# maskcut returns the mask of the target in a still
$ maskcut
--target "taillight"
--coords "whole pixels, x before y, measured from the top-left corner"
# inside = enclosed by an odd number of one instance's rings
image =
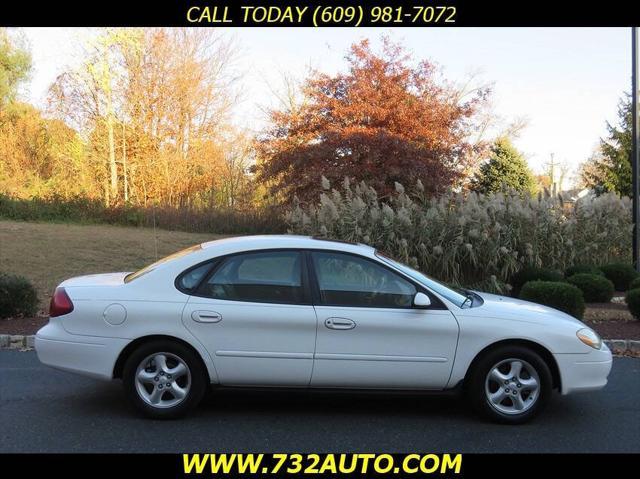
[[[71,300],[63,287],[57,287],[51,299],[50,306],[49,316],[54,317],[64,315],[69,313],[73,311],[74,306]]]

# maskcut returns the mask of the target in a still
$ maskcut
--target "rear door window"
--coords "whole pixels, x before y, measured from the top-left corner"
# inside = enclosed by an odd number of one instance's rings
[[[295,251],[274,251],[266,252],[246,253],[232,256],[224,260],[208,280],[203,283],[198,291],[199,295],[215,299],[254,302],[277,303],[303,303],[305,298],[302,277],[302,253]]]

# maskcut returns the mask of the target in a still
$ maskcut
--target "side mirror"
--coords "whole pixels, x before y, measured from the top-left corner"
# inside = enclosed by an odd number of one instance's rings
[[[414,297],[413,303],[414,307],[419,308],[426,308],[430,306],[431,302],[429,296],[421,292],[418,292]]]

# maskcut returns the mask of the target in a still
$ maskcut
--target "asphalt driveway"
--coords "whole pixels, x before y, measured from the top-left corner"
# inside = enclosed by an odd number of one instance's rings
[[[532,423],[521,426],[503,426],[482,422],[470,413],[462,402],[446,397],[402,396],[290,392],[221,391],[211,394],[193,415],[178,421],[154,421],[140,418],[126,401],[119,381],[105,383],[54,370],[41,365],[34,352],[3,350],[0,354],[0,452],[189,452],[194,451],[329,452],[635,452],[640,452],[640,359],[616,358],[608,385],[604,390],[594,393],[562,397],[555,395],[548,409]]]

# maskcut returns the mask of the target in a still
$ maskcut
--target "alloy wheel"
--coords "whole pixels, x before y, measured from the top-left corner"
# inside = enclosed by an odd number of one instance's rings
[[[188,396],[192,383],[190,370],[186,362],[174,353],[160,352],[147,356],[139,365],[135,374],[135,384],[137,393],[144,402],[155,408],[169,408],[180,404]]]
[[[526,361],[516,358],[509,358],[499,362],[490,369],[485,380],[485,393],[488,404],[498,412],[508,415],[516,415],[521,414],[534,406],[540,395],[540,377],[534,367]]]

